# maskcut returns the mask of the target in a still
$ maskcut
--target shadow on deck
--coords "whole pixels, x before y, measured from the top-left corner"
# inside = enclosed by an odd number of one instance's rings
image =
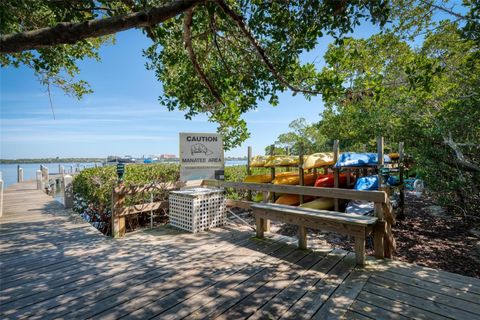
[[[4,217],[0,218],[1,275],[0,310],[3,319],[24,318],[91,318],[114,319],[125,317],[148,319],[152,318],[171,319],[189,318],[262,319],[281,318],[299,319],[354,318],[359,319],[402,318],[448,319],[480,319],[480,280],[399,262],[370,260],[365,268],[356,267],[353,253],[341,250],[323,250],[305,251],[297,250],[295,239],[271,234],[266,240],[254,239],[251,230],[227,227],[193,235],[166,228],[134,232],[121,239],[111,239],[103,236],[87,223],[80,222],[74,223],[66,212],[49,197],[26,188],[27,191],[16,190],[5,194],[6,209]]]

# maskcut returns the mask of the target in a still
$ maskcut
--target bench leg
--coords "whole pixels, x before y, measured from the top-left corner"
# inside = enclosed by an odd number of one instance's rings
[[[264,238],[264,219],[262,218],[256,218],[256,236],[259,238]]]
[[[355,240],[355,249],[356,261],[358,265],[365,265],[365,259],[366,261],[365,252],[365,237],[356,237]]]
[[[269,232],[270,228],[270,220],[268,219],[264,219],[263,227],[263,231],[268,232]]]
[[[307,236],[306,227],[302,226],[298,226],[298,247],[303,250],[307,249]]]
[[[375,226],[374,229],[373,233],[374,239],[374,245],[375,257],[379,259],[383,259],[385,256],[385,252],[384,239],[386,231],[386,225],[385,221],[378,221]]]

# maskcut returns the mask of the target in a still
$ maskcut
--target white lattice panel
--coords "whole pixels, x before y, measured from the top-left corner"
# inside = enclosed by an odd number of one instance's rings
[[[178,191],[169,192],[169,222],[172,226],[194,233],[225,225],[226,217],[226,208],[224,199],[223,190],[219,189],[205,188],[195,188]]]

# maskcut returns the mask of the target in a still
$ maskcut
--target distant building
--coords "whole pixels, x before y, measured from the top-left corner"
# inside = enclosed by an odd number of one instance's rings
[[[160,157],[160,159],[173,159],[177,158],[177,156],[173,154],[161,154]]]

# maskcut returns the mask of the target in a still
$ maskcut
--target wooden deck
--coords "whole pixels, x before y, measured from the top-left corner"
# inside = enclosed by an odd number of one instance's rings
[[[273,236],[263,241],[252,239],[253,231],[239,228],[224,228],[196,235],[181,233],[168,228],[132,233],[121,239],[111,239],[103,236],[88,224],[71,218],[70,213],[46,195],[36,190],[31,182],[13,185],[5,194],[4,216],[0,220],[1,273],[0,278],[0,311],[2,319],[21,319],[84,318],[107,319],[127,318],[194,319],[204,318],[235,319],[312,319],[405,319],[409,318],[434,319],[480,319],[480,280],[394,261],[370,261],[366,268],[356,268],[353,253],[340,250],[297,251],[291,238]]]

